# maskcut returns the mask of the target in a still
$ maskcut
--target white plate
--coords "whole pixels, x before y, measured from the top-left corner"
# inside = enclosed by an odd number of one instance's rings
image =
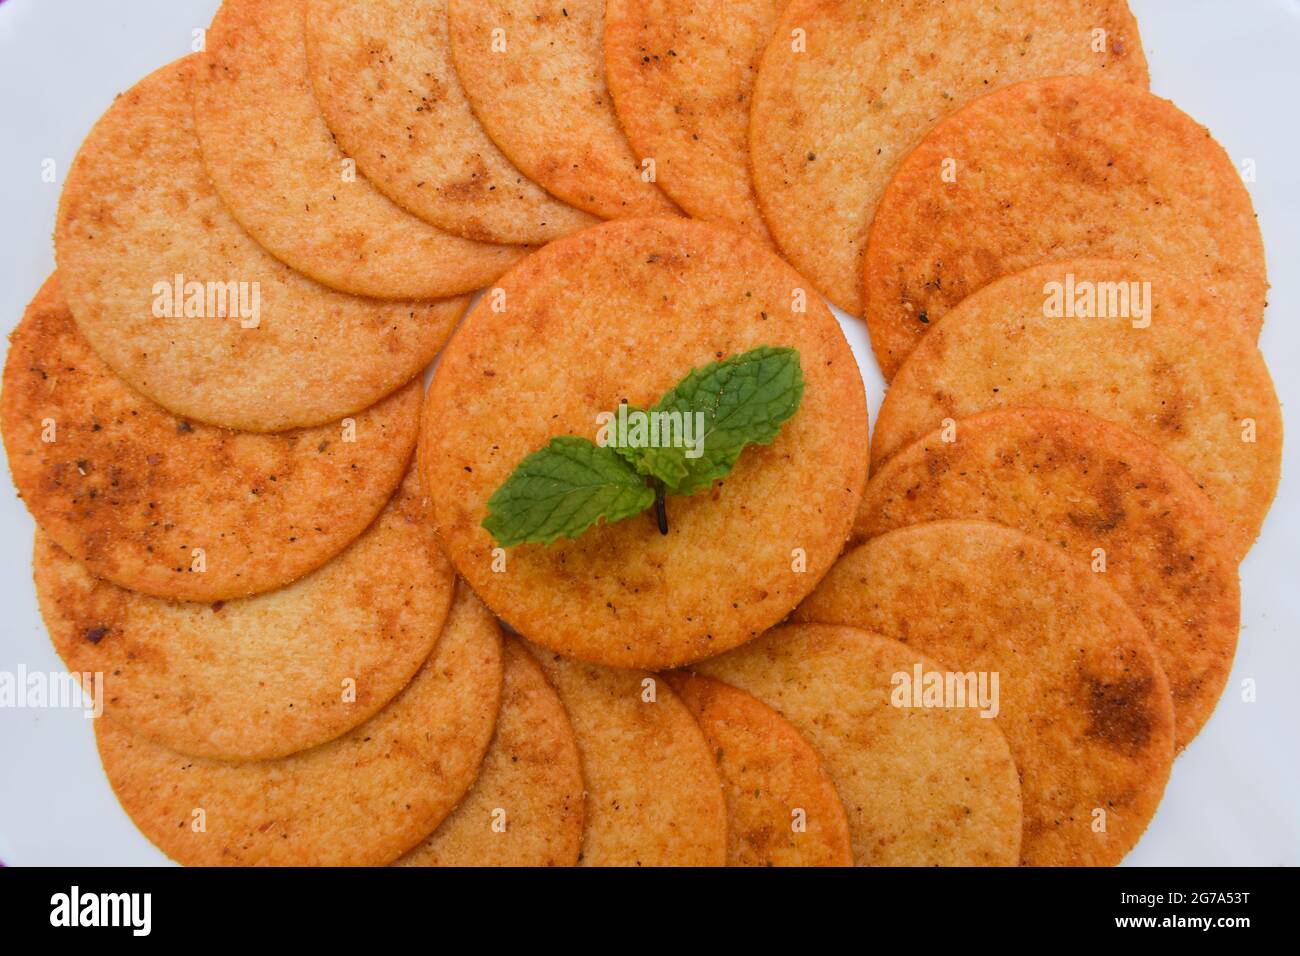
[[[1241,641],[1229,686],[1212,720],[1177,762],[1158,813],[1128,864],[1300,864],[1300,770],[1295,739],[1300,723],[1300,600],[1297,584],[1300,501],[1288,446],[1279,496],[1258,543],[1242,566],[1243,608]],[[190,51],[195,31],[209,24],[218,0],[0,0],[0,327],[11,328],[53,266],[51,235],[61,182],[81,140],[114,97],[156,67]],[[1300,88],[1300,0],[1132,0],[1151,67],[1152,87],[1208,126],[1238,164],[1253,158],[1258,180],[1249,185],[1263,227],[1273,285],[1261,342],[1284,404],[1300,390],[1300,376],[1289,365],[1300,357],[1300,144],[1292,97]],[[7,864],[160,864],[166,859],[141,836],[116,803],[98,763],[90,720],[67,709],[0,709],[0,860]],[[18,499],[8,494],[0,506],[0,672],[52,672],[61,668],[38,616],[30,575],[31,520]],[[840,317],[866,377],[873,417],[884,391],[861,324]],[[1244,703],[1240,687],[1254,681],[1258,700]],[[55,182],[42,181],[43,163],[55,162]]]

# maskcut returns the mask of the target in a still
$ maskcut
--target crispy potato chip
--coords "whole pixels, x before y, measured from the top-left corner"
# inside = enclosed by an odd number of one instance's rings
[[[751,693],[786,718],[819,753],[844,803],[856,864],[877,866],[1016,865],[1020,855],[1022,822],[1020,782],[1005,738],[994,721],[981,718],[975,709],[902,707],[891,704],[898,674],[911,675],[917,666],[930,673],[943,666],[892,639],[847,626],[797,625],[776,628],[742,648],[696,665],[693,669]]]
[[[751,639],[786,616],[833,562],[847,538],[865,479],[866,405],[859,371],[839,325],[798,275],[760,244],[739,232],[683,219],[617,220],[556,241],[533,255],[483,298],[442,356],[426,401],[420,454],[424,483],[433,499],[435,525],[448,555],[486,603],[522,634],[560,653],[611,666],[663,669],[711,656]],[[598,414],[615,412],[622,400],[647,408],[693,369],[762,346],[797,348],[805,383],[800,406],[769,445],[750,445],[725,478],[699,494],[667,498],[668,535],[661,535],[652,512],[592,527],[575,539],[517,546],[498,554],[493,536],[482,527],[489,499],[525,457],[561,434],[598,438]]]
[[[1033,77],[1082,73],[1103,75],[1145,87],[1149,79],[1136,24],[1124,0],[902,0],[790,0],[761,59],[752,100],[748,141],[754,186],[765,221],[784,255],[839,307],[854,315],[862,315],[862,259],[873,214],[899,162],[937,121],[975,97],[1002,86]]]
[[[1159,803],[1174,755],[1174,713],[1170,691],[1154,647],[1139,620],[1104,580],[1051,545],[1000,525],[973,521],[939,521],[891,531],[846,554],[794,616],[797,621],[847,624],[897,635],[912,649],[940,660],[967,704],[994,718],[1006,737],[1019,772],[1025,813],[1021,861],[1029,865],[1114,865],[1139,839]]]
[[[1039,266],[997,281],[964,300],[922,339],[888,389],[872,439],[872,461],[877,467],[910,442],[953,420],[1001,407],[1032,406],[1075,409],[1118,424],[1154,443],[1188,470],[1230,523],[1235,555],[1244,555],[1256,538],[1276,492],[1281,468],[1282,415],[1263,356],[1235,319],[1224,313],[1216,300],[1194,284],[1145,264],[1094,260],[1073,260]],[[1085,306],[1091,290],[1094,305],[1086,309],[1055,309],[1070,288]]]
[[[563,706],[537,664],[516,638],[504,641],[504,686],[494,736],[475,784],[456,809],[430,837],[395,863],[401,866],[575,866],[581,850],[584,814],[584,784],[575,735]]]
[[[54,275],[44,284],[11,337],[0,404],[0,424],[15,486],[43,530],[94,573],[123,587],[164,598],[204,602],[243,597],[285,585],[325,563],[361,534],[391,495],[407,469],[418,430],[421,383],[414,381],[349,421],[273,435],[236,432],[178,418],[129,387],[97,356],[76,327]]]
[[[816,752],[785,719],[751,695],[717,680],[681,671],[662,675],[692,711],[713,750],[721,774],[728,815],[727,866],[851,866],[853,860],[846,816],[838,795]]]
[[[630,216],[673,215],[677,207],[655,186],[653,157],[637,157],[619,126],[605,80],[605,67],[601,42],[605,0],[567,0],[563,5],[542,0],[448,0],[451,47],[456,71],[476,115],[498,147],[524,174],[570,205],[606,219]]]
[[[902,162],[877,209],[865,253],[865,314],[874,350],[886,378],[892,378],[922,335],[963,299],[998,278],[1054,259],[1102,258],[1155,264],[1196,284],[1255,338],[1260,331],[1268,286],[1262,239],[1251,199],[1229,156],[1205,128],[1167,101],[1136,87],[1094,75],[1030,80],[977,99],[938,124]]]
[[[596,222],[595,218],[552,197],[516,169],[489,138],[473,114],[451,62],[445,0],[308,0],[306,27],[307,50],[317,101],[341,145],[380,190],[417,216],[466,238],[490,242],[541,244]]]
[[[55,649],[72,673],[103,673],[103,711],[119,725],[182,753],[227,760],[265,759],[294,753],[328,741],[361,724],[400,692],[428,656],[443,629],[454,592],[455,575],[423,521],[421,501],[411,476],[372,526],[337,558],[286,588],[244,599],[201,604],[167,601],[128,591],[96,578],[39,532],[33,561],[39,605]]]
[[[384,709],[345,736],[305,752],[275,760],[233,763],[184,756],[133,734],[108,718],[95,721],[100,757],[116,796],[141,831],[173,860],[189,865],[353,866],[389,864],[415,845],[450,813],[472,783],[490,739],[499,702],[502,675],[501,642],[498,624],[466,588],[460,587],[442,638],[408,687]]]
[[[1173,693],[1179,749],[1187,745],[1210,716],[1228,678],[1237,642],[1240,619],[1240,595],[1236,560],[1227,523],[1187,471],[1151,443],[1115,425],[1086,414],[1064,410],[1008,408],[957,420],[949,442],[943,428],[910,444],[877,470],[869,482],[854,530],[861,540],[901,527],[941,519],[976,518],[999,522],[1049,542],[1099,573],[1133,609],[1153,639]]]
[[[639,155],[655,158],[658,186],[693,217],[738,225],[771,242],[750,183],[748,155],[749,108],[758,63],[786,0],[607,0],[603,36],[606,78],[621,125]]]
[[[723,866],[727,851],[727,812],[718,771],[709,744],[689,710],[666,683],[643,671],[606,668],[568,659],[534,646],[530,648],[563,702],[573,726],[587,788],[586,818],[581,863],[587,866]]]
[[[83,143],[63,188],[55,237],[60,282],[80,330],[103,360],[129,384],[177,415],[240,430],[266,432],[325,424],[362,410],[408,382],[430,362],[464,311],[465,298],[426,302],[385,302],[333,292],[271,257],[236,223],[212,187],[201,159],[194,128],[191,81],[203,60],[193,55],[163,67],[117,98]]]

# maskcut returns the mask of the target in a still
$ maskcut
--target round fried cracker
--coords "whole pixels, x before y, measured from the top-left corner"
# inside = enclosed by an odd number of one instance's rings
[[[563,705],[529,652],[515,639],[504,640],[504,677],[501,705],[494,736],[475,783],[460,804],[430,837],[395,863],[401,866],[569,866],[577,864],[582,842],[584,811],[584,784],[575,735]]]
[[[658,186],[695,218],[736,224],[771,242],[751,186],[748,159],[749,104],[761,54],[773,32],[785,0],[607,0],[603,35],[606,77],[621,126],[638,154],[656,158]]]
[[[276,431],[331,422],[369,406],[413,378],[435,354],[465,309],[465,298],[428,303],[384,302],[332,292],[274,259],[237,225],[208,181],[194,133],[191,80],[202,60],[190,56],[160,69],[117,98],[85,140],[70,171],[61,199],[55,237],[60,281],[79,327],[99,355],[129,384],[178,415],[241,430]],[[203,294],[191,296],[183,287],[189,282]],[[180,282],[181,297],[169,292]]]
[[[1007,743],[995,721],[980,718],[976,710],[964,708],[906,708],[891,706],[892,677],[921,665],[927,672],[941,667],[898,641],[847,626],[800,625],[779,627],[742,648],[696,665],[695,670],[749,692],[786,718],[818,752],[837,789],[847,815],[855,863],[874,866],[1015,865],[1020,855],[1022,822],[1020,785]]]
[[[402,207],[433,224],[470,239],[492,242],[541,244],[596,222],[594,218],[554,198],[512,166],[477,122],[451,63],[445,0],[308,0],[306,24],[307,53],[315,94],[325,118],[340,143],[374,185]]]
[[[183,756],[134,734],[108,718],[95,721],[100,757],[115,794],[137,827],[168,856],[185,865],[347,866],[388,864],[417,843],[449,814],[472,783],[490,739],[499,701],[502,673],[500,634],[495,620],[462,585],[436,648],[403,692],[381,711],[345,736],[305,752],[275,760],[235,763]]]
[[[1004,732],[1020,775],[1024,809],[1023,863],[1030,865],[1115,865],[1136,844],[1156,809],[1168,778],[1174,754],[1174,714],[1170,691],[1154,647],[1138,618],[1101,578],[1048,543],[993,523],[973,521],[941,521],[895,530],[847,553],[794,615],[797,621],[845,624],[897,635],[911,647],[957,669],[958,679],[988,680],[987,712]]]
[[[992,280],[1053,259],[1100,258],[1154,263],[1201,286],[1254,337],[1260,332],[1268,286],[1262,238],[1249,195],[1229,156],[1204,127],[1169,102],[1134,86],[1089,76],[1052,78],[1021,83],[977,99],[938,124],[903,161],[880,202],[865,252],[865,314],[874,351],[886,378],[891,378],[922,336],[950,309]],[[951,162],[951,181],[940,173]]]
[[[95,574],[129,589],[172,600],[211,601],[248,596],[286,584],[328,561],[366,528],[396,488],[407,468],[418,429],[421,382],[414,381],[350,421],[274,435],[241,433],[178,419],[122,382],[90,348],[69,313],[56,276],[51,276],[34,299],[11,338],[0,405],[0,422],[15,486],[44,531]],[[203,548],[203,573],[195,573],[195,548]]]
[[[1040,406],[1076,409],[1122,425],[1160,447],[1190,472],[1231,525],[1234,551],[1240,558],[1255,540],[1276,491],[1280,470],[1282,427],[1280,407],[1263,356],[1235,319],[1223,313],[1216,300],[1193,284],[1145,264],[1084,260],[1042,265],[994,282],[966,299],[923,339],[890,385],[870,444],[873,464],[880,464],[908,443],[951,420],[999,407]],[[1044,313],[1050,283],[1064,284],[1134,283],[1149,305],[1148,317],[1049,317]]]
[[[727,811],[718,770],[706,738],[687,707],[665,682],[647,672],[599,667],[530,647],[564,704],[575,733],[587,790],[585,825],[580,863],[586,866],[723,866],[727,853]]]
[[[606,84],[601,40],[605,0],[567,0],[563,5],[542,0],[447,0],[451,48],[457,74],[477,117],[498,147],[524,174],[564,201],[603,218],[673,214],[678,210],[655,184],[643,157],[636,156],[620,128]]]
[[[490,606],[524,635],[558,652],[609,666],[665,668],[719,653],[760,634],[785,616],[834,562],[849,532],[865,478],[866,407],[859,371],[838,323],[815,295],[808,297],[806,313],[791,310],[804,281],[763,246],[739,232],[681,218],[609,222],[550,244],[510,272],[473,312],[444,353],[428,395],[422,426],[421,467],[442,542],[461,573]],[[560,434],[596,437],[598,412],[615,410],[622,399],[646,408],[694,368],[764,345],[798,348],[805,384],[801,406],[770,445],[746,447],[733,470],[708,492],[667,498],[669,533],[661,536],[652,513],[590,528],[576,539],[511,548],[502,574],[493,539],[481,525],[489,498],[524,458]]]
[[[1185,747],[1208,719],[1227,681],[1239,634],[1240,600],[1237,566],[1227,522],[1186,471],[1149,441],[1091,415],[1061,410],[1012,408],[988,412],[955,422],[955,441],[946,442],[940,429],[902,449],[871,477],[855,526],[855,537],[870,538],[899,527],[941,519],[980,518],[1010,526],[1047,541],[1096,569],[1135,612],[1151,636],[1170,684],[1176,716],[1176,747]]]
[[[394,299],[425,299],[465,293],[489,283],[525,254],[524,250],[486,244],[444,232],[400,209],[346,163],[314,97],[303,36],[305,0],[225,0],[206,35],[206,52],[197,71],[194,89],[195,124],[205,166],[226,207],[260,244],[278,258],[321,283],[352,294]]]
[[[846,815],[834,785],[814,750],[785,719],[751,695],[722,682],[686,672],[670,672],[663,675],[697,719],[716,757],[727,805],[728,831],[727,866],[852,866],[853,858]]]
[[[426,524],[417,482],[412,474],[372,526],[337,558],[286,588],[245,599],[204,604],[165,601],[128,591],[97,578],[39,531],[33,561],[38,600],[54,647],[71,672],[104,674],[103,709],[115,723],[185,754],[228,760],[268,759],[301,751],[334,738],[364,722],[401,691],[426,658],[442,630],[453,597],[455,577]]]
[[[749,132],[750,159],[754,185],[765,220],[785,256],[838,306],[855,315],[862,315],[862,257],[874,211],[898,163],[936,120],[977,96],[1004,85],[1043,75],[1098,73],[1145,87],[1149,81],[1136,23],[1123,0],[893,0],[791,0],[763,56],[753,96]],[[1097,30],[1105,31],[1096,53]]]

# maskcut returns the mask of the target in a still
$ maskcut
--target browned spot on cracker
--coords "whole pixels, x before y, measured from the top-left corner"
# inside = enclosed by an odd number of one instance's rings
[[[1086,694],[1089,725],[1086,731],[1087,735],[1125,753],[1137,753],[1147,746],[1151,738],[1153,724],[1149,700],[1153,691],[1153,683],[1150,677],[1130,678],[1123,677],[1107,681],[1091,675],[1084,675],[1083,686]]]

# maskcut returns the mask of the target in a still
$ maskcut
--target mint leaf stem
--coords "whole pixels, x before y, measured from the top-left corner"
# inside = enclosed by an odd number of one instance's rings
[[[655,500],[654,504],[659,532],[665,537],[668,533],[668,523],[665,490],[663,483],[656,478],[653,483],[655,491]]]

